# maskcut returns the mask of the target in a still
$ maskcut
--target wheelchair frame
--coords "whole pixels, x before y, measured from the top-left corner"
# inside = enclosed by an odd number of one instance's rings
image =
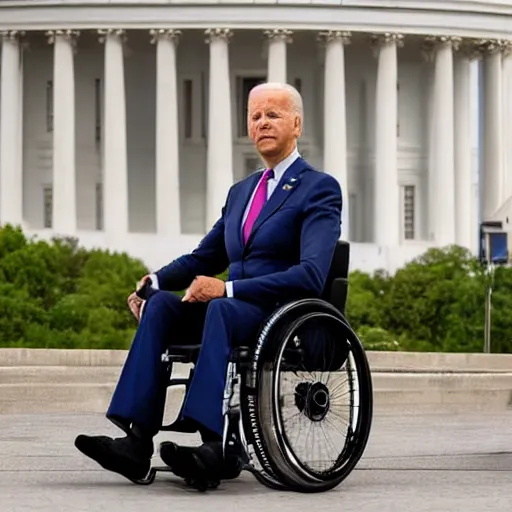
[[[345,318],[344,311],[347,296],[349,244],[343,241],[338,241],[325,291],[321,299],[303,299],[294,301],[281,307],[268,318],[259,331],[254,349],[245,346],[232,349],[228,363],[223,403],[224,426],[223,445],[225,457],[238,457],[241,469],[251,472],[259,482],[273,489],[303,492],[321,492],[334,488],[348,476],[362,456],[369,437],[373,413],[372,382],[370,369],[363,346]],[[352,361],[359,375],[359,415],[355,420],[351,406],[351,427],[342,452],[337,458],[344,457],[341,465],[333,475],[321,478],[310,473],[298,463],[290,463],[289,448],[279,432],[279,422],[275,410],[275,396],[269,401],[274,425],[262,428],[261,413],[259,406],[259,378],[270,337],[291,336],[294,329],[306,319],[314,316],[328,318],[342,329],[352,353]],[[175,363],[195,363],[200,349],[200,345],[179,345],[169,347],[162,357],[162,363],[167,364],[170,376],[168,386],[184,385],[187,393],[195,369],[191,369],[188,379],[172,379],[172,368]],[[141,485],[147,485],[153,482],[158,471],[172,471],[166,466],[152,467],[146,478],[134,482]],[[161,431],[184,432],[178,427],[181,410],[176,420],[168,426],[163,425]],[[217,487],[220,481],[212,481],[194,485],[200,490]],[[262,469],[258,470],[252,463],[255,458]],[[294,338],[295,350],[300,351],[299,343]]]

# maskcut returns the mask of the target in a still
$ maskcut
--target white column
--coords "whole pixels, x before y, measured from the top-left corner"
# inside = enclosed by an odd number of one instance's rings
[[[454,115],[455,157],[455,243],[468,249],[472,249],[472,230],[476,229],[472,222],[471,208],[472,200],[472,172],[471,123],[470,70],[471,50],[470,45],[464,45],[461,50],[456,56],[454,71]]]
[[[426,172],[423,178],[423,182],[424,190],[422,195],[426,207],[424,210],[424,224],[425,240],[434,241],[434,220],[435,210],[434,181],[434,165],[435,159],[434,144],[435,138],[433,130],[434,122],[434,77],[433,54],[431,46],[424,42],[422,46],[422,55],[426,62],[425,71],[423,78],[425,79],[426,99],[426,117],[425,121],[426,127],[426,135],[425,139],[426,153]]]
[[[512,195],[512,103],[512,41],[503,41],[502,73],[503,83],[503,114],[502,118],[503,124],[504,150],[503,175],[503,189],[502,200],[508,200]]]
[[[71,30],[60,30],[56,31],[48,31],[49,43],[54,45],[53,101],[54,109],[53,152],[53,191],[52,226],[56,234],[72,236],[76,234],[77,222],[76,173],[75,150],[75,87],[74,64],[74,46],[79,32]]]
[[[105,43],[104,82],[104,121],[105,125],[104,136],[103,180],[104,222],[104,230],[112,241],[121,241],[128,232],[128,187],[127,164],[126,117],[124,64],[123,53],[124,29],[109,29],[98,31],[101,35],[100,41]]]
[[[435,200],[434,220],[434,240],[441,246],[455,243],[455,170],[454,135],[454,88],[453,65],[453,46],[457,47],[460,40],[456,38],[442,36],[429,38],[434,46],[435,56],[433,132],[434,143],[433,166],[433,192]]]
[[[503,165],[503,137],[502,64],[501,45],[499,41],[488,41],[483,50],[485,51],[484,70],[484,124],[483,157],[483,191],[482,220],[487,221],[499,207],[502,201]]]
[[[378,50],[378,62],[376,92],[375,139],[375,169],[374,192],[375,196],[374,213],[374,240],[376,244],[383,246],[398,246],[400,241],[400,204],[397,165],[397,65],[397,47],[403,44],[403,36],[399,34],[381,34],[372,38]]]
[[[474,55],[475,61],[470,63],[470,96],[471,100],[470,105],[471,133],[471,174],[472,178],[471,199],[471,249],[473,253],[477,252],[480,245],[479,234],[479,225],[481,213],[481,203],[479,179],[478,174],[480,158],[478,150],[480,138],[480,126],[482,94],[483,90],[481,81],[480,62],[476,62],[481,56],[477,49],[476,45],[474,45]]]
[[[228,42],[233,33],[228,29],[208,29],[205,33],[210,46],[209,83],[208,135],[207,158],[206,232],[210,230],[214,224],[220,217],[229,189],[233,183],[233,150],[232,143],[233,139],[231,115],[231,98]]]
[[[23,226],[23,188],[22,147],[20,136],[22,128],[22,107],[23,103],[22,90],[22,58],[19,38],[24,34],[16,31],[1,31],[2,41],[1,86],[0,125],[0,224],[11,224],[15,226]]]
[[[178,118],[177,76],[176,50],[181,32],[177,30],[167,29],[151,30],[152,37],[151,43],[156,43],[156,225],[158,235],[175,236],[181,234],[180,205],[179,157]]]
[[[292,33],[290,30],[275,29],[273,30],[268,30],[264,32],[268,39],[268,62],[267,81],[270,82],[287,83],[287,49],[286,45],[292,41],[291,37]]]
[[[343,200],[342,217],[342,240],[350,240],[349,195],[347,168],[346,113],[345,76],[345,65],[344,46],[350,43],[350,32],[334,31],[320,33],[321,40],[325,42],[324,115],[324,171],[336,177],[341,187]]]

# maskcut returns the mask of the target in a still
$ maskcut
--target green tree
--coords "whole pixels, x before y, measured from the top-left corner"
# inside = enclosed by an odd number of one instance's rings
[[[352,271],[349,277],[349,282],[346,309],[346,314],[353,328],[357,329],[363,326],[374,327],[380,327],[383,322],[383,312],[382,303],[383,299],[388,293],[391,282],[389,275],[382,271],[375,272],[372,276],[366,273],[359,271]]]
[[[56,238],[49,241],[27,239],[18,227],[5,226],[0,231],[0,344],[4,346],[86,348],[126,348],[131,340],[137,323],[127,308],[126,297],[133,291],[136,282],[149,271],[141,262],[126,255],[97,250],[88,251],[80,247],[74,238]]]
[[[512,268],[508,267],[496,267],[494,273],[491,301],[492,306],[491,313],[491,352],[512,352]],[[483,333],[483,302],[482,305],[482,319],[481,321]],[[481,338],[483,345],[483,334]]]
[[[485,276],[479,262],[466,250],[456,246],[452,246],[441,249],[431,249],[396,272],[391,282],[388,292],[382,302],[382,328],[399,335],[404,335],[413,342],[421,344],[431,350],[479,350],[482,343],[482,335],[483,303],[485,291]]]
[[[133,290],[137,281],[149,271],[142,262],[127,255],[101,250],[85,250],[73,238],[57,238],[47,241],[27,238],[19,228],[4,225],[0,230],[0,346],[67,348],[128,348],[137,325],[126,304],[126,298]],[[493,286],[492,305],[492,351],[512,353],[512,268],[498,267],[492,275],[466,250],[454,246],[440,249],[430,249],[392,275],[380,270],[371,274],[355,271],[350,274],[346,313],[348,320],[359,335],[365,347],[372,350],[414,350],[482,352],[484,335],[485,293],[491,278]],[[227,271],[217,276],[226,280]]]

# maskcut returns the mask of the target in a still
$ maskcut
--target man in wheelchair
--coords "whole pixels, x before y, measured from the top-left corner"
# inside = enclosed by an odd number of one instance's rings
[[[185,478],[206,469],[217,471],[221,479],[237,477],[240,470],[224,462],[222,448],[223,419],[222,406],[230,348],[253,341],[260,326],[276,308],[297,299],[321,296],[340,233],[342,200],[340,186],[332,176],[314,169],[298,154],[297,141],[301,134],[303,122],[302,98],[290,85],[266,83],[251,89],[248,101],[248,132],[267,169],[248,176],[230,188],[220,218],[194,251],[177,259],[146,278],[152,283],[140,315],[142,300],[135,291],[128,299],[130,308],[140,322],[106,417],[126,433],[126,437],[114,439],[104,436],[79,435],[74,442],[77,448],[104,468],[118,473],[132,480],[143,478],[148,473],[154,448],[153,439],[162,426],[168,376],[160,358],[169,345],[201,344],[193,378],[182,408],[180,420],[186,431],[198,431],[203,443],[198,447],[180,447],[173,443],[163,443],[160,451],[161,457],[174,473]],[[229,272],[227,283],[214,277],[227,268]],[[171,291],[183,290],[187,291],[182,299]]]

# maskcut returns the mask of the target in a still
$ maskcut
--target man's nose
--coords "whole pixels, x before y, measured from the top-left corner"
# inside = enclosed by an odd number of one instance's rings
[[[269,121],[270,121],[268,117],[263,116],[260,120],[260,127],[266,127],[270,124]]]

